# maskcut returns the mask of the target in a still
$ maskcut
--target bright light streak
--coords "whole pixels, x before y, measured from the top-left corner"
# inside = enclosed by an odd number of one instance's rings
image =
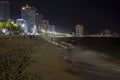
[[[46,33],[48,33],[52,34],[53,33],[49,31]]]
[[[70,34],[66,34],[67,37],[72,37],[72,35]]]
[[[14,24],[13,20],[11,23]]]
[[[43,29],[41,29],[41,32],[45,33],[46,31]]]

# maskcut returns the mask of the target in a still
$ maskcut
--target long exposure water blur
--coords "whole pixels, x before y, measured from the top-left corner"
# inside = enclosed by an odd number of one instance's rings
[[[120,80],[120,53],[119,55],[120,51],[119,52],[120,48],[120,47],[119,38],[81,38],[83,39],[79,40],[81,42],[73,43],[72,44],[74,47],[75,48],[67,49],[68,52],[65,54],[64,59],[69,60],[67,61],[71,61],[72,65],[72,68],[75,73],[81,75],[88,77],[88,80]],[[66,42],[70,42],[70,40],[66,40]]]

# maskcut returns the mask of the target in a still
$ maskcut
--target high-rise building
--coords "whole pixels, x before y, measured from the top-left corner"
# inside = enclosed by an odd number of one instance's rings
[[[7,1],[0,1],[0,21],[5,21],[10,18],[9,5],[11,4]]]
[[[48,32],[51,33],[55,33],[56,32],[55,27],[55,25],[49,25],[48,28]]]
[[[18,25],[19,27],[20,25],[20,27],[23,31],[23,32],[27,33],[27,25],[25,20],[23,19],[17,19],[16,22]]]
[[[47,20],[42,20],[41,26],[41,30],[44,30],[47,34],[49,23],[49,21]]]
[[[76,28],[76,37],[83,37],[84,35],[84,27],[81,25],[77,25]]]
[[[42,15],[38,13],[36,13],[36,24],[37,32],[40,33],[42,20],[43,20],[43,15]]]
[[[28,6],[27,4],[26,6],[22,7],[21,14],[22,12],[22,19],[26,20],[27,26],[27,31],[30,33],[34,32],[33,31],[34,26],[36,26],[36,10],[37,12],[36,8]]]

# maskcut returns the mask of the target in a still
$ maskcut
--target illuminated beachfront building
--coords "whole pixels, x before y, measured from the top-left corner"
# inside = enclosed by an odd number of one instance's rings
[[[9,5],[10,5],[8,1],[0,1],[0,21],[7,21],[5,20],[10,19],[10,18]]]
[[[40,28],[41,28],[41,31],[47,33],[49,24],[49,21],[47,20],[42,20]]]
[[[84,35],[84,27],[80,25],[77,25],[76,28],[76,37],[83,37]]]
[[[42,15],[38,13],[36,13],[36,24],[37,32],[40,33],[42,20],[43,20],[43,15]]]
[[[23,31],[23,32],[27,33],[27,25],[25,20],[23,19],[17,19],[16,22],[18,25],[19,27],[20,25],[20,27]]]
[[[22,12],[22,19],[24,19],[26,21],[27,25],[27,29],[28,33],[33,33],[33,30],[36,26],[36,10],[37,12],[36,8],[28,6],[27,4],[26,6],[22,7],[21,14]]]
[[[49,25],[48,28],[48,33],[55,33],[56,32],[55,27],[55,25]]]

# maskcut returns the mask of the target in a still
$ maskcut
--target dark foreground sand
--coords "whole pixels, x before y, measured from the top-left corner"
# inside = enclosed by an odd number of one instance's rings
[[[81,77],[77,75],[73,74],[70,67],[71,67],[70,63],[67,62],[63,60],[61,56],[63,55],[64,51],[64,50],[46,41],[45,40],[38,37],[25,37],[25,38],[22,36],[0,36],[0,57],[1,55],[0,62],[0,80],[86,80]]]

